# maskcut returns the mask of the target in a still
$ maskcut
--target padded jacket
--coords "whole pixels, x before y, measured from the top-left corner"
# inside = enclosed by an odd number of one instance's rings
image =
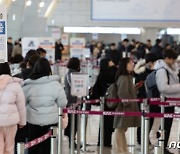
[[[51,75],[53,76],[47,76],[34,80],[28,79],[24,81],[24,85],[23,88],[25,95],[26,100],[27,116],[27,122],[31,124],[42,126],[45,126],[54,124],[58,123],[58,107],[62,108],[66,106],[67,102],[66,96],[63,88],[59,82],[59,76],[55,76]]]
[[[17,78],[14,78],[8,75],[1,75],[0,78],[0,127],[3,127],[17,125],[17,124],[22,125],[26,125],[26,111],[24,94],[22,89],[20,83],[22,80]]]

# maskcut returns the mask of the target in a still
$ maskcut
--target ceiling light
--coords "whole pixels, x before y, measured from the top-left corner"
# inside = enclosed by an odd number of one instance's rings
[[[26,6],[30,6],[32,3],[32,1],[31,0],[27,0],[26,2]]]
[[[167,28],[167,34],[172,35],[180,35],[180,28]]]
[[[12,17],[13,21],[17,20],[16,19],[16,15],[14,13]]]
[[[12,0],[12,2],[15,2],[17,0]]]
[[[111,34],[141,34],[141,29],[139,28],[128,28],[112,27],[64,27],[64,32],[69,33],[96,33]]]
[[[52,24],[56,23],[55,22],[53,18],[52,20]]]
[[[39,3],[39,7],[42,7],[40,8],[44,7],[45,4],[44,1],[42,1]]]

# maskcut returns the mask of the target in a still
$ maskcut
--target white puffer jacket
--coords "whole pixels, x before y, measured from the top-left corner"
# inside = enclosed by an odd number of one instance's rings
[[[20,84],[21,81],[22,83],[22,80],[17,78],[14,78],[8,75],[1,75],[0,78],[0,127],[12,126],[17,124],[22,125],[26,125],[26,111],[24,94]]]
[[[59,76],[47,76],[34,80],[28,79],[24,81],[24,85],[23,88],[25,95],[27,106],[26,104],[27,110],[27,122],[31,124],[43,126],[54,124],[58,123],[58,107],[66,107],[67,103],[65,92],[63,88],[59,82]]]
[[[162,95],[168,98],[180,98],[180,85],[178,76],[179,70],[177,64],[176,64],[171,68],[162,60],[158,60],[160,61],[157,61],[154,68],[157,70],[158,70],[156,74],[156,78],[157,84],[159,90]],[[169,73],[169,85],[168,83],[168,79],[166,69]],[[159,69],[161,68],[166,68],[164,69]]]

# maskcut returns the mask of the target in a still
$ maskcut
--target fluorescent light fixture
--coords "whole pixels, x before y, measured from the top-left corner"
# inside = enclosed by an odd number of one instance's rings
[[[172,35],[180,35],[180,28],[167,28],[167,34]]]
[[[26,6],[30,6],[32,3],[32,1],[31,0],[27,0],[26,2]]]
[[[16,19],[16,15],[14,13],[12,17],[13,21],[17,20]]]
[[[59,2],[61,1],[59,0],[52,0],[48,8],[45,13],[44,17],[46,18],[50,18],[52,14],[56,9],[56,7],[57,7]]]
[[[128,28],[112,27],[64,27],[64,32],[67,33],[97,33],[112,34],[141,34],[141,29],[139,28]]]
[[[53,18],[52,20],[52,24],[56,23],[55,22]]]
[[[41,1],[39,4],[40,9],[41,8],[44,7],[45,4],[44,1]]]

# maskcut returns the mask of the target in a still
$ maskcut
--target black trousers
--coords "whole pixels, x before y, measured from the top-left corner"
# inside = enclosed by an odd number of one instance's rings
[[[164,124],[165,128],[165,140],[164,144],[166,148],[167,147],[169,138],[172,125],[173,119],[171,118],[165,118]],[[150,112],[159,113],[161,112],[161,110],[159,106],[155,106],[154,105],[150,106]],[[165,113],[174,113],[174,107],[165,107]],[[138,128],[137,133],[138,139],[137,139],[139,144],[141,144],[141,128]],[[152,127],[154,122],[154,118],[150,118],[150,131]]]
[[[68,136],[69,140],[69,144],[70,146],[71,136],[71,127],[72,123],[71,118],[72,114],[68,114],[68,125],[66,129],[64,131],[64,135],[67,136]],[[75,126],[75,131],[74,135],[76,135],[77,131],[77,115],[75,115],[75,121],[74,128]],[[75,136],[74,137],[75,139]]]
[[[111,142],[112,134],[114,130],[113,128],[114,118],[113,116],[104,116],[104,146],[111,146]],[[104,110],[105,111],[112,111],[112,109],[109,109],[105,103]],[[98,141],[98,145],[100,145],[100,130],[99,128]]]
[[[50,129],[50,127],[55,126],[57,126],[57,124],[51,125],[43,126],[28,124],[29,132],[29,140],[31,141],[37,138],[42,136],[47,133]],[[29,150],[29,154],[50,154],[50,138],[45,141],[35,146],[30,148]]]

